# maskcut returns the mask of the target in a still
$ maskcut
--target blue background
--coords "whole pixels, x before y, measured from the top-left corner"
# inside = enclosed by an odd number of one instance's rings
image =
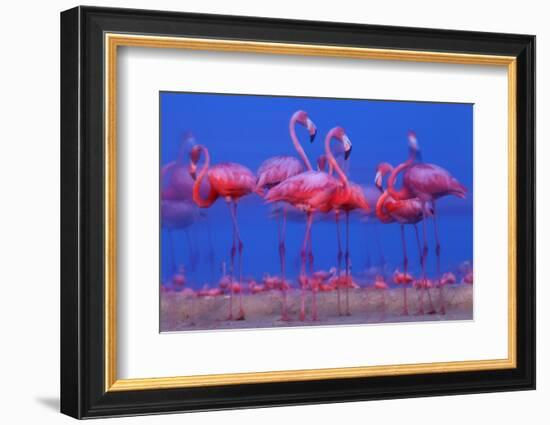
[[[439,216],[443,271],[456,269],[461,261],[472,260],[473,238],[472,200],[473,168],[473,105],[465,104],[285,97],[161,92],[160,96],[161,106],[161,165],[176,159],[183,133],[192,131],[197,142],[209,148],[212,164],[223,161],[238,162],[255,172],[264,159],[278,155],[296,155],[288,130],[289,119],[296,110],[305,109],[318,128],[317,139],[310,145],[306,128],[297,125],[297,134],[313,166],[324,151],[324,138],[329,129],[337,125],[344,127],[354,147],[348,162],[348,175],[356,183],[372,186],[377,163],[387,161],[395,165],[407,159],[407,130],[415,130],[424,162],[435,163],[449,170],[469,191],[466,201],[448,196],[437,202]],[[207,217],[191,226],[187,231],[174,231],[177,263],[186,265],[188,285],[197,288],[207,284],[214,287],[219,279],[222,261],[229,263],[229,251],[232,237],[230,216],[225,202],[219,199],[206,213]],[[279,274],[276,221],[268,218],[269,208],[257,195],[250,195],[239,201],[238,216],[244,247],[243,275],[260,279],[264,272]],[[381,268],[389,273],[397,267],[403,269],[399,224],[382,224],[374,220],[365,222],[353,217],[350,229],[350,247],[354,276],[370,268]],[[315,221],[312,232],[316,269],[328,269],[336,263],[335,225],[328,218]],[[295,279],[299,265],[299,251],[305,226],[302,218],[296,217],[287,226],[287,277]],[[411,272],[419,273],[418,253],[412,227],[407,225],[406,230]],[[161,246],[162,280],[170,277],[168,244],[166,232],[162,231]],[[428,275],[435,276],[435,257],[433,247],[433,228],[431,220],[428,224],[430,251],[428,261]],[[187,235],[199,256],[197,270],[191,273]]]

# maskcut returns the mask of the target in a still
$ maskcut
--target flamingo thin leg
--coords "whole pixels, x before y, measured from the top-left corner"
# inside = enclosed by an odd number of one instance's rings
[[[403,253],[403,266],[405,278],[406,278],[408,269],[408,261],[406,243],[405,232],[405,228],[403,224],[400,225],[401,231],[401,238]],[[403,308],[402,315],[408,315],[407,297],[407,293],[406,282],[402,282],[403,286]]]
[[[209,249],[208,262],[210,267],[211,275],[211,281],[214,282],[215,276],[215,253],[214,251],[210,223],[207,218],[206,223],[207,230]]]
[[[286,282],[286,249],[285,245],[286,231],[286,208],[283,204],[283,214],[282,227],[279,233],[279,251],[281,267],[281,279],[282,303],[282,311],[281,320],[285,321],[289,320],[288,313],[287,303]]]
[[[314,270],[314,260],[312,244],[312,227],[310,226],[308,241],[309,249],[308,247],[308,252],[309,272],[310,276],[313,276]],[[318,317],[317,314],[317,301],[316,297],[317,293],[317,288],[312,286],[310,288],[312,292],[312,320],[316,321]]]
[[[341,308],[341,304],[340,300],[341,298],[340,294],[341,278],[341,263],[343,254],[341,244],[340,226],[339,217],[339,212],[335,212],[335,218],[337,233],[337,245],[338,249],[337,256],[337,301],[338,315],[340,316],[342,315]]]
[[[232,218],[236,236],[238,247],[238,255],[239,269],[238,280],[240,286],[242,283],[242,260],[243,244],[241,238],[237,220],[237,204],[234,200],[233,204],[232,213]],[[245,317],[242,300],[242,288],[239,292],[239,312],[236,320],[244,320]]]
[[[427,287],[426,270],[426,265],[428,252],[427,235],[426,223],[425,202],[422,206],[423,212],[423,217],[422,221],[423,231],[423,263],[422,265],[423,269],[422,273],[423,275],[423,287],[424,291],[428,294],[429,304],[429,309],[428,314],[435,314],[435,309],[434,309],[430,291]]]
[[[229,311],[228,315],[227,320],[233,320],[233,296],[234,288],[233,290],[234,267],[234,263],[236,251],[236,235],[234,223],[232,225],[233,229],[232,236],[232,245],[230,251],[230,268],[229,273],[230,277],[229,292]],[[232,207],[229,201],[228,206],[232,217]]]
[[[300,276],[301,292],[301,299],[300,320],[303,321],[305,320],[305,292],[307,280],[306,268],[307,252],[308,244],[312,222],[312,212],[307,211],[306,229],[302,246],[301,253],[301,272]]]
[[[351,315],[350,311],[349,292],[349,288],[351,284],[350,273],[350,265],[349,242],[349,211],[346,211],[346,243],[345,262],[346,272],[345,270],[346,282],[346,288],[345,286],[346,294],[346,315]]]
[[[423,266],[423,259],[422,248],[421,244],[418,229],[418,225],[414,224],[415,233],[417,244],[419,256],[419,261],[422,268]],[[420,290],[420,294],[418,298],[418,309],[417,314],[424,315],[423,300],[424,299],[423,294],[424,296],[423,288],[417,288],[417,294]]]
[[[167,230],[168,237],[170,250],[170,263],[171,275],[174,275],[176,271],[176,262],[174,244],[172,232],[172,230]]]
[[[440,311],[442,315],[446,314],[446,309],[444,299],[443,288],[441,284],[440,256],[441,252],[437,222],[435,207],[435,202],[433,205],[433,216],[434,232],[436,243],[436,260],[438,289],[439,293]]]

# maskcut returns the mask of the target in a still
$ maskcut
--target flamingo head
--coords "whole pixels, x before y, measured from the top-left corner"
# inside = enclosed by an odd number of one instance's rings
[[[196,177],[197,164],[200,158],[202,147],[199,145],[194,145],[189,154],[190,157],[189,172],[190,175],[195,181]]]
[[[418,142],[417,136],[415,132],[409,129],[408,134],[408,141],[409,151],[411,156],[415,156],[417,159],[421,160],[421,155],[420,148]]]
[[[374,182],[376,187],[381,191],[383,190],[382,185],[383,180],[384,176],[391,172],[393,170],[393,166],[390,164],[386,162],[382,162],[377,165],[376,169],[376,173]]]
[[[346,161],[349,157],[351,153],[352,149],[352,145],[351,141],[345,132],[345,130],[341,127],[335,127],[329,132],[329,136],[330,135],[338,140],[343,144],[344,150],[344,158]]]
[[[297,110],[293,116],[293,120],[297,122],[306,127],[309,133],[310,138],[310,142],[313,142],[317,133],[317,129],[315,124],[313,122],[309,117],[307,112],[302,110]]]

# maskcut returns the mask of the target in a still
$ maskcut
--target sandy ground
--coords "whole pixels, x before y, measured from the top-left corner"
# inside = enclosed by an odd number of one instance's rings
[[[306,321],[299,321],[300,290],[291,290],[287,292],[290,321],[281,321],[281,294],[277,290],[251,295],[245,293],[242,297],[245,319],[228,321],[229,296],[199,297],[185,295],[181,292],[166,292],[161,294],[161,332],[221,329],[330,325],[455,320],[471,320],[473,313],[473,289],[471,285],[457,285],[444,287],[444,298],[446,306],[446,314],[418,314],[419,299],[422,291],[414,289],[407,289],[409,315],[403,315],[403,289],[378,290],[373,288],[350,289],[349,293],[351,315],[338,316],[336,292],[317,292],[318,320],[311,320],[311,292],[307,292],[306,305]],[[437,288],[430,291],[435,309],[439,311],[439,294]],[[236,315],[238,306],[238,295],[234,295],[233,307]],[[424,297],[425,312],[430,310],[427,293]],[[341,304],[344,311],[345,301],[345,291],[341,290]]]

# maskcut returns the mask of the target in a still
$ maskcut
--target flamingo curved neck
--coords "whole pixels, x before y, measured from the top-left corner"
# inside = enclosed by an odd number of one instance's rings
[[[201,197],[200,189],[202,181],[208,170],[210,162],[210,158],[209,153],[207,148],[203,147],[200,151],[204,152],[205,157],[205,161],[203,166],[201,169],[193,186],[193,194],[192,192],[194,202],[201,208],[208,208],[213,204],[217,197],[215,190],[210,185],[209,197],[205,199]]]
[[[384,191],[384,192],[379,198],[376,205],[376,215],[381,222],[385,223],[389,223],[393,221],[393,219],[385,210],[384,205],[389,195],[388,196],[388,191]]]
[[[399,174],[400,173],[413,164],[415,157],[415,153],[416,152],[412,151],[407,161],[400,164],[392,170],[390,176],[388,179],[388,186],[387,191],[391,197],[397,200],[404,200],[409,199],[413,196],[410,191],[406,186],[402,186],[402,188],[398,190],[395,187],[395,183]]]
[[[342,170],[334,157],[330,148],[330,143],[334,136],[334,131],[330,131],[327,135],[325,141],[325,149],[327,158],[329,165],[329,170],[334,169],[338,175],[342,183],[347,187],[348,181],[347,177]],[[338,140],[342,143],[339,138]]]
[[[301,158],[305,165],[309,172],[313,169],[310,162],[297,137],[295,129],[297,121],[297,117],[293,116],[290,121],[289,126],[290,135],[294,146],[298,154]]]

